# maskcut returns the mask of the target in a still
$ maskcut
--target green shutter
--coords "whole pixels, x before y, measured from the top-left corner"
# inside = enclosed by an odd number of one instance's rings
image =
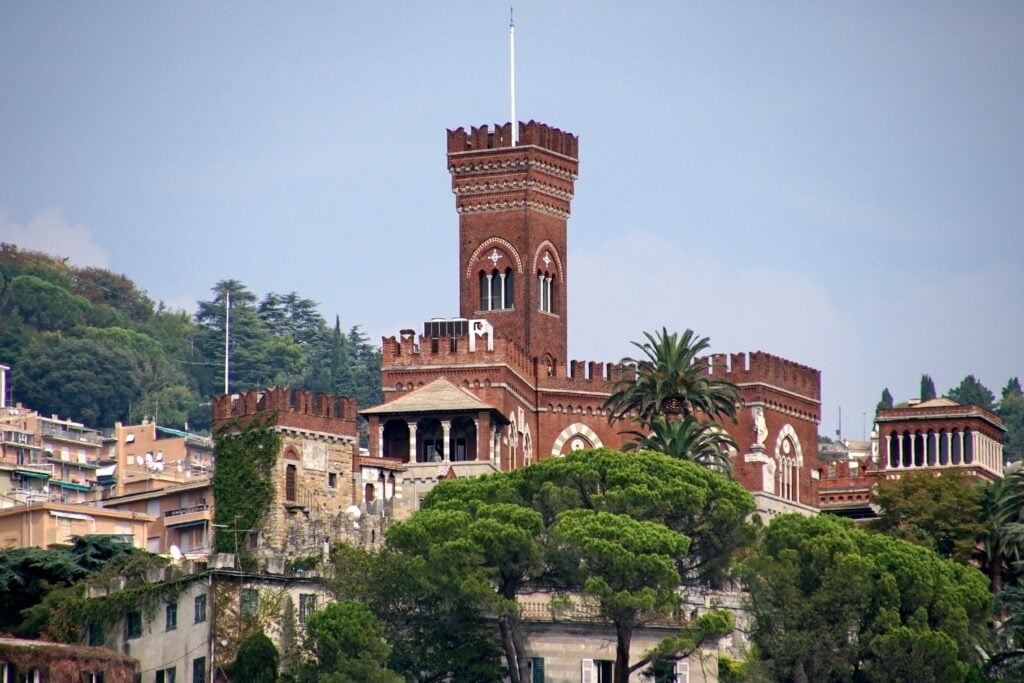
[[[544,659],[539,657],[531,657],[532,671],[532,679],[531,683],[544,683],[545,679],[544,663]]]

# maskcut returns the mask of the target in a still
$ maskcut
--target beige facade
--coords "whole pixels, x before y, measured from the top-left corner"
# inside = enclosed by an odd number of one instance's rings
[[[210,476],[206,475],[183,484],[176,484],[155,490],[132,493],[105,499],[103,503],[105,508],[153,517],[154,521],[148,529],[145,547],[148,551],[168,555],[175,546],[185,557],[192,558],[203,557],[209,554],[211,548],[214,505]]]
[[[0,549],[35,547],[50,549],[72,545],[75,536],[94,535],[109,535],[119,537],[139,548],[145,548],[149,527],[155,520],[149,515],[83,506],[76,506],[46,502],[11,507],[0,510]]]
[[[126,615],[115,623],[89,629],[92,645],[100,645],[129,654],[140,661],[144,681],[158,680],[161,671],[165,681],[226,681],[222,668],[234,660],[239,642],[247,635],[262,629],[284,655],[300,645],[303,625],[309,614],[327,604],[328,596],[320,580],[308,573],[304,576],[286,575],[282,566],[279,573],[250,574],[234,570],[234,555],[213,555],[209,570],[205,563],[184,562],[185,577],[178,576],[178,567],[152,573],[154,581],[174,578],[177,589],[152,609]],[[111,585],[90,588],[89,597],[101,597],[125,586],[116,580]]]
[[[100,495],[102,474],[101,461],[111,450],[111,446],[100,433],[81,424],[55,416],[43,417],[36,411],[18,405],[0,407],[0,508],[34,502],[49,501],[73,504],[96,500]]]
[[[144,420],[140,425],[124,425],[116,422],[114,430],[115,455],[117,467],[113,496],[153,490],[184,483],[196,478],[203,478],[212,471],[214,441],[210,438],[160,426],[155,421]]]

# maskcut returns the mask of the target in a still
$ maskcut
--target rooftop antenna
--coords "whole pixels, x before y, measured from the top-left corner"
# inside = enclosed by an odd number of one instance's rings
[[[518,125],[516,117],[515,94],[515,54],[514,25],[513,8],[510,6],[510,23],[509,27],[510,47],[510,99],[512,138],[512,146],[518,145]]]

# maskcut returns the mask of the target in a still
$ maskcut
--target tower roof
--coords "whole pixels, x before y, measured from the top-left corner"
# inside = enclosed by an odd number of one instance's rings
[[[445,378],[440,378],[393,401],[360,411],[363,415],[380,415],[459,411],[466,412],[492,411],[500,415],[499,411],[493,406],[482,401],[472,393],[455,385]]]

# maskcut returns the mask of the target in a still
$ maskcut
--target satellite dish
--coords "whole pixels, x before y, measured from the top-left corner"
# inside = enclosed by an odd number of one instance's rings
[[[138,466],[142,466],[145,462],[142,456],[140,455],[136,455],[135,457],[136,463]]]
[[[156,456],[156,461],[159,462],[163,460],[164,456],[163,452],[159,451]]]
[[[170,545],[170,554],[174,561],[177,562],[181,560],[183,556],[182,552],[177,545]]]
[[[153,461],[153,457],[151,452],[147,452],[145,455],[145,462],[148,463],[152,463]]]
[[[164,471],[164,469],[165,463],[161,462],[156,462],[155,466],[158,471]]]
[[[355,505],[351,505],[346,509],[345,513],[348,518],[352,520],[358,520],[361,516],[361,511],[359,507]]]
[[[182,462],[180,459],[177,463],[176,468],[177,472],[179,472],[179,473],[183,471],[183,467]]]

